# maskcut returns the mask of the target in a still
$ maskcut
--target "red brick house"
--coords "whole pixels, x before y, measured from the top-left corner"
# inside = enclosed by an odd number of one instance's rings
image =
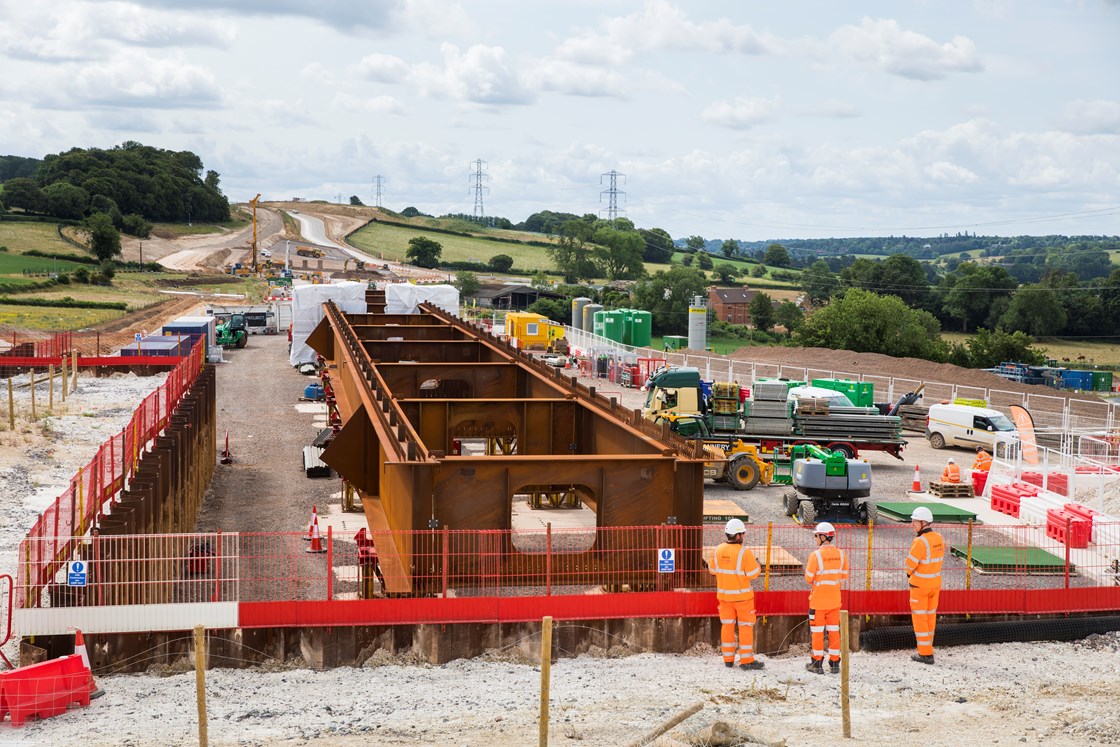
[[[708,305],[716,319],[734,324],[747,325],[749,321],[748,305],[758,291],[749,289],[747,285],[740,288],[721,288],[713,285],[709,287],[708,298]]]

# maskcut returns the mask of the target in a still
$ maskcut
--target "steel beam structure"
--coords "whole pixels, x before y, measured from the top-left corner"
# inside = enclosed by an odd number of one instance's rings
[[[704,454],[698,443],[682,439],[583,385],[463,320],[428,305],[412,316],[378,313],[345,315],[328,302],[324,319],[307,341],[322,356],[331,379],[343,425],[321,457],[359,492],[390,593],[427,594],[412,581],[420,563],[444,562],[450,575],[476,571],[475,560],[439,557],[442,530],[510,530],[512,506],[519,496],[561,492],[578,495],[580,503],[594,510],[597,526],[701,525]],[[609,575],[610,556],[594,546],[579,557],[590,572],[601,571],[603,584],[620,582]],[[543,553],[517,558],[516,569],[494,568],[495,576],[510,582],[544,561]],[[486,443],[485,453],[463,453],[459,448],[464,440]],[[370,296],[371,308],[382,308],[378,297]]]

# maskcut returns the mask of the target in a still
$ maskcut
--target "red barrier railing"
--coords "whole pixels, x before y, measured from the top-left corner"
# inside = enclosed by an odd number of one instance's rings
[[[37,606],[34,598],[73,555],[78,539],[86,535],[104,513],[107,503],[119,494],[138,463],[141,452],[166,426],[171,414],[202,369],[204,346],[199,341],[188,356],[181,358],[162,384],[143,400],[124,429],[104,442],[90,462],[75,474],[66,490],[43,512],[20,545],[16,590],[16,607]]]
[[[55,541],[48,537],[31,541],[32,554],[81,542],[89,573],[87,587],[58,591],[69,607],[217,601],[238,603],[242,627],[520,621],[549,614],[559,619],[701,616],[714,614],[714,581],[701,562],[723,538],[722,527],[659,526],[552,530],[454,531],[327,533],[317,553],[302,533],[113,536]],[[937,525],[949,548],[943,570],[943,614],[1046,614],[1120,609],[1120,574],[1113,560],[1120,546],[1103,543],[1070,550],[1037,526]],[[844,587],[844,606],[854,614],[907,614],[909,609],[904,564],[914,534],[907,524],[838,528],[837,543],[848,555],[852,572]],[[817,545],[809,530],[798,525],[748,526],[746,538],[763,571],[753,583],[760,615],[805,615],[809,596],[802,565]],[[377,548],[400,547],[393,562],[377,555]],[[65,571],[60,567],[48,581],[65,586]],[[1120,524],[1101,525],[1104,535],[1114,536]],[[51,595],[43,594],[31,606],[47,606]],[[672,550],[672,563],[666,563],[664,550]]]

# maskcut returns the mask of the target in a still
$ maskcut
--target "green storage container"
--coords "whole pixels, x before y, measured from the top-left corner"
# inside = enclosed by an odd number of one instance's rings
[[[856,407],[870,407],[874,405],[874,399],[873,384],[869,382],[863,382],[839,379],[812,379],[812,386],[833,390],[845,394]]]
[[[652,316],[651,312],[642,310],[632,310],[631,325],[630,344],[639,347],[650,347],[652,339]]]
[[[607,312],[601,310],[593,313],[593,324],[592,333],[598,336],[604,336],[604,326],[605,316]]]
[[[1092,371],[1092,387],[1094,391],[1111,391],[1112,387],[1113,375],[1111,371]]]
[[[631,345],[633,317],[634,310],[630,309],[619,309],[618,311],[621,316],[622,322],[621,337],[620,342],[626,345]]]
[[[683,349],[687,347],[688,338],[686,336],[674,335],[667,335],[662,338],[663,342],[663,347],[665,351],[674,351]]]
[[[595,316],[596,320],[596,334],[618,343],[623,343],[624,313],[619,310],[612,310],[610,311],[596,312]],[[599,331],[600,327],[600,316],[601,314],[601,331]]]

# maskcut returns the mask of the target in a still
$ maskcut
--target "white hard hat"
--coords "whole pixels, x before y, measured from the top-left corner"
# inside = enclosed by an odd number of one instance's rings
[[[949,457],[947,461],[947,463],[951,464],[955,463],[955,462],[954,458],[950,457]]]
[[[728,521],[725,527],[725,533],[730,536],[733,536],[740,533],[744,533],[746,529],[744,522],[736,517]]]
[[[821,522],[816,527],[814,531],[814,535],[826,535],[831,536],[835,534],[835,528],[831,523],[825,522]]]
[[[929,522],[933,522],[933,515],[929,508],[923,506],[919,506],[912,511],[911,519]]]

